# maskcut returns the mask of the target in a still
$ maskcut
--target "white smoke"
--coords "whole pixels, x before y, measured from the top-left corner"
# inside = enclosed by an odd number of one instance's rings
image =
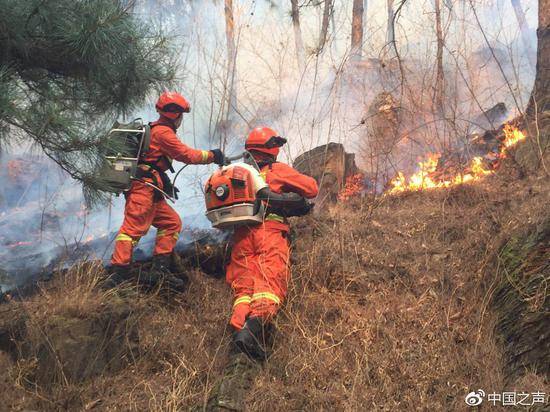
[[[364,37],[363,60],[355,65],[349,62],[351,18],[351,1],[336,0],[329,30],[328,44],[320,55],[316,53],[322,9],[309,5],[301,8],[301,24],[308,62],[303,71],[299,69],[296,57],[289,1],[234,1],[235,33],[237,56],[235,92],[237,104],[226,118],[227,60],[223,1],[138,0],[134,10],[142,19],[160,26],[175,39],[180,59],[178,90],[190,100],[192,107],[177,135],[187,144],[203,150],[224,146],[231,155],[242,151],[244,139],[249,130],[260,125],[271,126],[289,140],[281,159],[290,161],[306,150],[330,142],[342,142],[348,151],[357,151],[371,138],[361,123],[372,100],[382,91],[389,91],[398,98],[402,87],[399,66],[382,68],[381,63],[391,62],[392,48],[386,44],[386,0],[369,1]],[[534,79],[533,54],[536,49],[537,1],[521,1],[528,25],[520,30],[510,1],[498,0],[494,2],[473,2],[485,36],[481,33],[468,2],[444,2],[443,18],[446,45],[444,61],[449,90],[459,102],[456,106],[461,133],[468,134],[470,121],[480,114],[479,104],[485,109],[503,101],[513,114],[525,108]],[[7,184],[2,185],[3,207],[0,217],[0,270],[9,271],[14,267],[11,257],[27,256],[40,251],[52,251],[45,259],[51,261],[61,248],[101,238],[104,242],[98,258],[109,259],[113,234],[122,222],[124,198],[113,198],[110,206],[87,212],[78,185],[70,181],[47,161],[34,159],[34,163],[46,165],[48,172],[28,185],[26,193],[10,192]],[[416,90],[429,84],[433,77],[436,45],[432,0],[407,2],[401,11],[396,28],[397,45],[408,86]],[[185,228],[207,228],[202,195],[203,183],[215,166],[191,166],[182,171],[177,184],[182,193],[174,208],[182,215]],[[425,138],[437,132],[433,126],[418,127],[427,121],[415,116],[403,127],[426,146],[405,146],[410,156],[399,165],[413,165],[417,154],[437,147],[438,142]],[[146,122],[157,119],[153,108],[155,95],[142,109],[125,120],[141,116]],[[11,155],[33,162],[27,152],[14,151]],[[31,245],[16,246],[18,242],[29,242],[28,233],[36,237]],[[31,261],[29,265],[39,267],[48,263]],[[24,247],[29,247],[27,255],[21,252]],[[525,47],[525,41],[531,42],[531,48]],[[1,164],[13,159],[4,157]],[[20,270],[16,276],[26,276]]]

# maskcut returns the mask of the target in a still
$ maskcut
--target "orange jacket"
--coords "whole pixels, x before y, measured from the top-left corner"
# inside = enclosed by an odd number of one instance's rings
[[[260,172],[265,178],[266,182],[271,190],[276,193],[296,193],[309,199],[315,197],[318,193],[318,186],[316,180],[313,178],[302,174],[287,164],[276,162],[262,167]],[[283,221],[271,220],[269,214],[264,223],[264,226],[279,229],[285,231],[289,231],[289,226],[286,217]]]
[[[296,193],[309,199],[314,198],[318,193],[318,186],[316,180],[313,178],[302,174],[290,166],[284,163],[275,162],[270,165],[267,165],[261,168],[261,174],[265,176],[266,182],[271,190],[277,193],[287,193],[291,192]]]
[[[165,171],[169,169],[171,160],[175,160],[189,164],[205,164],[212,163],[213,159],[213,155],[210,151],[204,150],[198,150],[190,147],[182,143],[178,138],[176,134],[176,130],[169,122],[165,121],[161,117],[158,121],[151,123],[151,138],[149,150],[142,159],[146,162],[156,163],[161,170]]]

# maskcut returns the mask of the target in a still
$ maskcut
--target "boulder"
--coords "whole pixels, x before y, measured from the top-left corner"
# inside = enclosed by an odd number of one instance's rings
[[[346,153],[343,145],[339,143],[328,143],[328,144],[317,147],[300,155],[294,162],[293,165],[297,170],[316,179],[320,189],[316,202],[317,209],[328,203],[336,202],[339,192],[344,186],[347,178],[358,173],[358,169],[355,163],[355,154],[350,153]]]

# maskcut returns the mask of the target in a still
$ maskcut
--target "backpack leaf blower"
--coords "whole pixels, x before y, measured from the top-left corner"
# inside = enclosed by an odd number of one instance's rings
[[[312,207],[305,198],[295,193],[287,193],[279,194],[271,191],[252,156],[247,151],[242,154],[228,159],[228,164],[215,171],[206,182],[205,189],[206,216],[215,228],[228,229],[238,226],[260,224],[267,214],[274,213],[283,217],[300,216],[307,214]],[[232,164],[230,162],[244,157],[244,161]]]

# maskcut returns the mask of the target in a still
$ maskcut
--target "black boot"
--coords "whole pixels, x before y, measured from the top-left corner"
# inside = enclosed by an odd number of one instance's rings
[[[174,291],[183,292],[186,287],[186,282],[176,276],[172,273],[170,268],[171,264],[171,256],[169,255],[155,255],[153,258],[152,265],[149,273],[142,276],[141,281],[145,286],[151,289],[159,285],[160,285]]]
[[[131,274],[129,265],[112,265],[106,268],[108,276],[102,283],[101,286],[105,289],[111,289],[116,287],[124,282],[130,280]]]
[[[234,334],[233,343],[238,350],[247,355],[252,359],[257,360],[265,360],[268,354],[267,349],[268,343],[271,333],[271,328],[269,324],[265,324],[259,317],[249,317],[246,321],[242,329]]]

